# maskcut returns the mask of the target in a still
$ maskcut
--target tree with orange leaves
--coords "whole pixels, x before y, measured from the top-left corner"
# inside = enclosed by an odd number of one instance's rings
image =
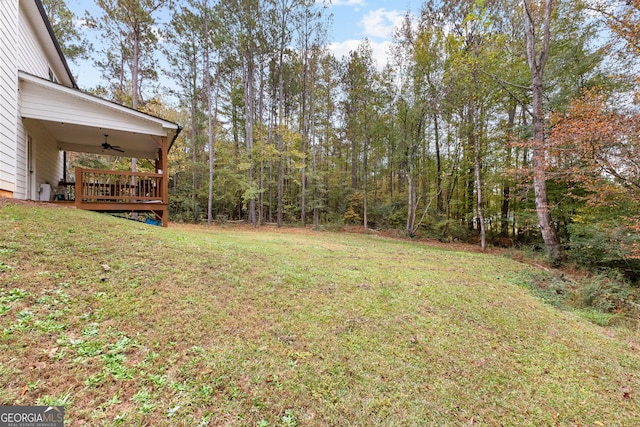
[[[552,115],[551,120],[552,130],[550,136],[551,156],[556,176],[578,182],[587,191],[586,201],[593,206],[603,206],[617,202],[620,197],[627,198],[640,203],[640,115],[636,113],[626,113],[614,110],[607,96],[593,89],[584,93],[582,97],[573,101],[565,113]]]
[[[566,183],[570,190],[570,194],[582,206],[574,216],[572,248],[592,266],[614,267],[624,270],[636,279],[640,278],[640,219],[636,213],[640,202],[640,114],[634,111],[615,110],[611,99],[603,93],[593,90],[584,93],[582,97],[573,101],[565,113],[551,115],[550,150],[550,173],[555,180]]]

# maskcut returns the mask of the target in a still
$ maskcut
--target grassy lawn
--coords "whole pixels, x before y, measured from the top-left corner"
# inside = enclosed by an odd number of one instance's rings
[[[67,425],[175,426],[376,426],[483,425],[640,426],[640,344],[637,330],[598,327],[575,314],[548,306],[519,285],[533,268],[500,256],[469,253],[364,234],[171,226],[166,229],[82,211],[25,204],[7,204],[0,208],[0,405],[65,404]]]

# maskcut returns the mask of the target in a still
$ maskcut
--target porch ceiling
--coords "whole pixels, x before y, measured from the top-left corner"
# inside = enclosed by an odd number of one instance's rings
[[[171,143],[181,128],[176,124],[84,93],[79,90],[70,88],[25,73],[19,72],[20,88],[21,114],[27,125],[38,125],[44,128],[51,137],[55,139],[61,150],[153,159],[158,158],[158,153],[162,146],[161,137],[167,137]],[[108,135],[107,141],[110,145],[119,147],[123,152],[103,149],[102,145],[105,141],[105,135]]]
[[[35,124],[42,127],[56,140],[58,148],[65,151],[100,154],[111,155],[123,157],[154,159],[158,158],[158,151],[161,147],[161,141],[159,136],[128,132],[112,128],[95,127],[64,122],[57,122],[25,118],[25,124]],[[121,152],[102,148],[102,144],[106,141],[104,136],[108,134],[107,141],[110,145],[115,146],[125,152]]]

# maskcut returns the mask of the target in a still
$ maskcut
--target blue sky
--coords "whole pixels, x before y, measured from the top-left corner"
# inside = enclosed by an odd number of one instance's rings
[[[385,64],[389,46],[394,28],[399,24],[408,10],[417,13],[422,2],[421,0],[331,0],[330,4],[325,0],[328,5],[328,13],[333,14],[333,24],[329,31],[328,39],[330,51],[339,59],[356,49],[359,43],[366,38],[370,41],[377,64],[380,68]],[[73,72],[78,75],[78,82],[81,87],[94,87],[100,83],[98,74],[90,62],[79,64],[70,64]],[[93,1],[81,0],[67,0],[68,7],[81,18],[87,9],[94,14],[97,9]],[[320,4],[324,0],[315,0]],[[94,47],[98,47],[96,42],[94,40]],[[93,35],[88,32],[89,38]]]
[[[384,64],[394,28],[400,23],[407,11],[417,14],[421,4],[420,0],[332,0],[329,11],[333,16],[333,28],[329,35],[329,48],[338,59],[355,49],[364,38],[369,39],[379,66]]]

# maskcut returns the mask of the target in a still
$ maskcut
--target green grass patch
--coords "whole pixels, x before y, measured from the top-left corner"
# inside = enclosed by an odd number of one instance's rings
[[[160,228],[73,209],[7,204],[0,209],[0,243],[0,263],[11,268],[0,271],[0,405],[63,404],[69,425],[157,425],[311,426],[538,425],[640,425],[640,340],[635,330],[600,326],[614,323],[587,311],[581,314],[557,309],[522,287],[533,276],[550,274],[502,257],[457,251],[367,234],[182,226]]]

